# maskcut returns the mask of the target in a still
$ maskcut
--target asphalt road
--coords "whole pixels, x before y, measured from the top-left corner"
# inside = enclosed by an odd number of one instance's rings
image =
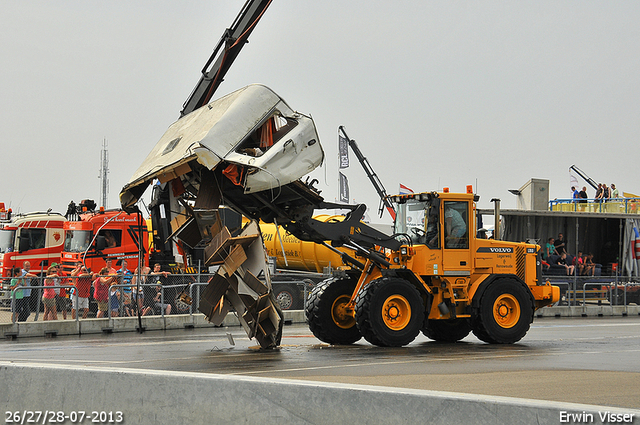
[[[436,343],[421,335],[410,346],[399,348],[382,348],[370,345],[364,340],[350,346],[329,346],[314,338],[305,325],[285,326],[281,348],[274,350],[261,350],[254,341],[249,341],[240,327],[227,328],[163,331],[61,337],[51,339],[39,338],[25,338],[0,343],[0,358],[4,360],[131,368],[181,371],[282,378],[385,386],[517,397],[612,406],[640,409],[640,316],[624,317],[578,318],[537,318],[527,336],[519,343],[511,345],[491,345],[483,343],[471,335],[456,344]]]

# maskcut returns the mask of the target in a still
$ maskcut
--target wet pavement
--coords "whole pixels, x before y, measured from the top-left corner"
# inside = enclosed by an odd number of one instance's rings
[[[123,333],[47,338],[19,338],[14,341],[0,342],[0,358],[11,361],[164,370],[309,380],[483,394],[635,408],[640,408],[640,397],[637,392],[640,375],[640,316],[623,317],[575,318],[537,318],[527,336],[519,343],[511,345],[491,345],[483,343],[472,335],[455,344],[434,342],[421,335],[410,346],[398,348],[384,348],[373,346],[362,340],[351,346],[329,346],[314,338],[305,324],[285,326],[281,347],[274,350],[261,350],[255,341],[249,341],[241,327]]]

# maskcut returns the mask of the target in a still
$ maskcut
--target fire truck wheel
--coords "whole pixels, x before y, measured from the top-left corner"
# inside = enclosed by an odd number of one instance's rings
[[[323,281],[315,287],[309,296],[305,311],[308,324],[314,336],[324,342],[331,344],[351,344],[361,339],[361,334],[357,327],[353,314],[345,309],[355,289],[357,282],[351,279],[337,278],[331,278]]]
[[[421,330],[425,315],[425,308],[420,294],[416,288],[405,280],[396,278],[380,278],[369,283],[358,295],[356,299],[356,321],[361,333],[367,341],[375,345],[384,346],[403,346],[412,342]]]
[[[534,301],[532,296],[524,284],[512,278],[501,278],[490,284],[481,295],[479,306],[474,310],[471,323],[474,335],[483,341],[489,343],[508,344],[517,342],[526,334],[533,319]]]
[[[435,341],[448,342],[456,342],[465,338],[471,331],[471,325],[467,319],[452,319],[450,320],[427,320],[426,326],[423,327],[422,331],[425,336]]]

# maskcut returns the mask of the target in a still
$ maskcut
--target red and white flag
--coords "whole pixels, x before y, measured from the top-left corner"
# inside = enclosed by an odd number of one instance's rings
[[[399,194],[403,195],[406,194],[413,194],[414,192],[413,190],[402,184],[400,184],[399,187]]]

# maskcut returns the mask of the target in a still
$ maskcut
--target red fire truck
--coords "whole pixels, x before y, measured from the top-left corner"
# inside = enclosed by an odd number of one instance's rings
[[[133,271],[138,265],[140,241],[142,241],[142,255],[145,260],[148,256],[148,232],[145,221],[139,213],[129,214],[121,210],[101,210],[81,213],[78,221],[69,221],[63,224],[66,234],[61,259],[62,269],[68,272],[74,268],[78,261],[82,261],[91,272],[98,272],[105,264],[105,259],[112,259],[115,268],[122,259],[127,259],[129,269]]]
[[[31,264],[31,272],[37,274],[46,270],[51,263],[59,261],[65,238],[63,225],[66,220],[64,216],[58,213],[46,212],[35,212],[26,214],[14,215],[10,221],[4,223],[0,232],[0,248],[2,252],[0,256],[0,264],[3,279],[7,277],[12,267],[22,267],[25,260]]]

